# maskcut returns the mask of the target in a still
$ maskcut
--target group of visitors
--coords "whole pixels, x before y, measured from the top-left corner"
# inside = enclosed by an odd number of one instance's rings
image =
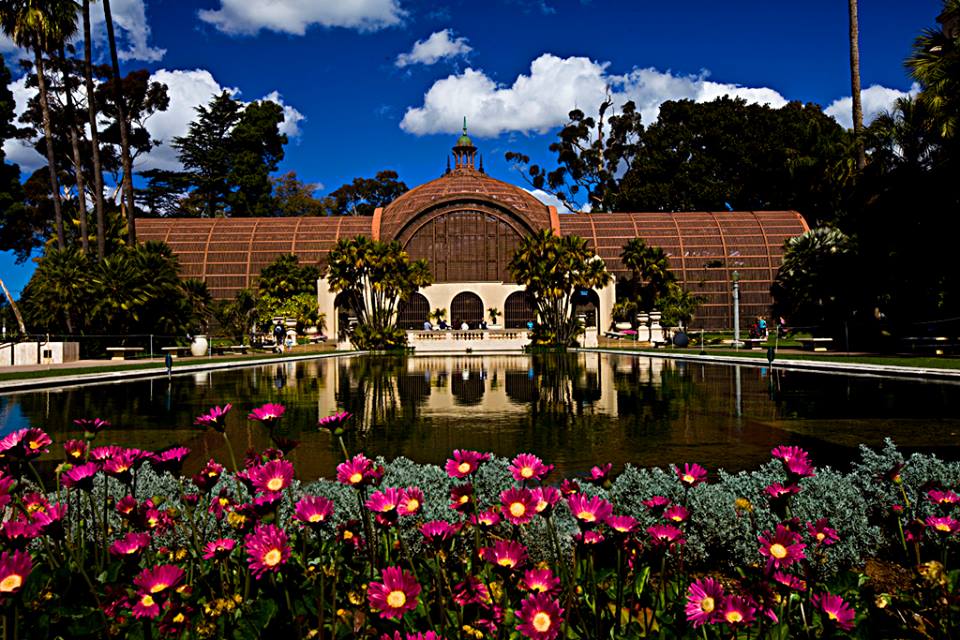
[[[760,339],[767,339],[769,336],[769,329],[767,321],[763,316],[758,316],[750,327],[749,332],[751,338]],[[777,318],[777,335],[782,338],[787,334],[787,328],[783,317]]]
[[[454,329],[458,328],[462,331],[467,331],[472,329],[479,330],[488,330],[488,325],[486,321],[482,319],[472,327],[467,321],[457,321],[452,324],[454,325],[448,325],[444,319],[440,319],[436,326],[428,319],[424,321],[423,327],[423,331],[442,330]]]

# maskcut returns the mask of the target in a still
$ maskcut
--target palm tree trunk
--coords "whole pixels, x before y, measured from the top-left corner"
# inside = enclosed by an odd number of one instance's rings
[[[858,0],[848,0],[849,10],[850,67],[851,71],[853,126],[857,157],[857,165],[858,171],[862,171],[866,164],[863,137],[863,117],[861,99],[861,89],[859,43],[858,6]]]
[[[83,172],[83,165],[80,152],[78,131],[76,126],[74,105],[67,67],[67,60],[63,44],[61,44],[60,51],[61,75],[62,75],[69,132],[72,148],[75,170],[78,205],[78,212],[80,223],[81,247],[82,253],[89,254],[88,222],[87,217],[85,184]]]
[[[34,46],[35,60],[46,146],[47,158],[50,177],[51,194],[53,199],[55,218],[55,227],[58,247],[61,251],[66,249],[61,203],[59,182],[56,168],[50,115],[46,82],[44,71],[42,52],[39,46]]]
[[[126,116],[126,109],[123,99],[120,83],[120,73],[113,22],[110,4],[110,0],[103,0],[104,11],[112,65],[114,99],[117,108],[121,147],[121,154],[123,173],[123,199],[126,211],[128,230],[128,243],[131,247],[136,245],[135,212],[134,195],[132,177],[132,161],[130,153],[128,124]]]
[[[21,334],[26,335],[26,328],[21,314],[13,298],[9,292],[1,277],[0,280],[0,289],[2,289],[4,295],[10,304],[18,323]]]
[[[104,189],[99,144],[99,137],[96,116],[97,111],[95,94],[92,76],[92,54],[90,8],[90,0],[83,0],[84,54],[84,71],[87,100],[94,175],[94,201],[96,209],[97,225],[97,249],[98,259],[102,261],[105,256],[105,240],[106,226],[103,195]]]

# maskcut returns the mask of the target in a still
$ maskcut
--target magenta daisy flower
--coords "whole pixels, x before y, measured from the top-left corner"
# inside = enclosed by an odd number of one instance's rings
[[[540,513],[549,514],[552,509],[559,501],[561,497],[560,491],[554,487],[548,486],[544,487],[536,487],[530,490],[537,501],[536,513]]]
[[[960,497],[953,490],[946,490],[930,489],[927,494],[929,501],[935,504],[944,505],[956,504],[960,501]]]
[[[376,514],[377,523],[387,526],[394,524],[397,520],[398,514],[397,510],[403,493],[400,488],[387,488],[382,491],[375,491],[365,503],[366,507]]]
[[[261,422],[265,426],[270,427],[284,415],[286,408],[282,405],[274,403],[267,403],[261,407],[254,409],[248,415],[248,419]]]
[[[223,406],[214,406],[206,413],[196,417],[193,425],[211,428],[219,432],[224,432],[225,428],[225,422],[226,416],[232,408],[232,404],[228,403]]]
[[[73,424],[84,431],[86,439],[92,439],[101,431],[110,427],[111,423],[105,420],[98,418],[83,418],[81,419],[74,419]]]
[[[408,487],[402,490],[397,510],[400,516],[407,517],[417,515],[422,511],[422,507],[424,500],[424,495],[421,489],[414,487]]]
[[[587,530],[574,535],[574,540],[579,543],[585,545],[597,545],[604,541],[604,537],[600,532],[593,530]]]
[[[759,551],[767,560],[767,570],[784,567],[805,558],[804,550],[806,545],[800,542],[800,535],[778,523],[774,534],[767,530],[757,538],[761,545]]]
[[[323,417],[318,420],[318,428],[330,430],[335,435],[340,435],[345,431],[344,424],[354,415],[349,412],[343,411],[345,412],[339,412],[332,415]]]
[[[650,535],[652,543],[657,546],[670,545],[675,543],[679,544],[683,544],[682,531],[673,525],[667,524],[656,524],[647,528],[647,533]]]
[[[528,569],[524,573],[520,586],[527,591],[551,594],[559,592],[561,581],[550,569]]]
[[[200,471],[191,478],[193,482],[201,492],[206,492],[212,489],[218,482],[225,468],[211,458]]]
[[[582,526],[591,526],[596,525],[602,522],[612,515],[613,508],[611,503],[597,496],[590,497],[584,494],[575,494],[568,497],[567,501],[568,507],[571,513]]]
[[[670,502],[668,498],[658,495],[642,501],[643,504],[655,515],[662,510],[669,506]]]
[[[115,541],[110,545],[109,550],[110,554],[119,557],[137,558],[145,549],[149,548],[151,542],[151,538],[150,534],[144,533],[129,533],[121,539]]]
[[[453,598],[455,603],[459,606],[463,607],[473,604],[485,604],[491,601],[490,593],[483,581],[476,577],[472,576],[468,576],[466,580],[454,586],[453,591]]]
[[[15,594],[21,590],[26,579],[32,571],[32,560],[29,552],[16,550],[12,552],[4,551],[0,556],[0,598]]]
[[[361,486],[370,483],[375,476],[375,467],[373,461],[367,458],[362,454],[357,454],[352,459],[337,466],[337,480],[342,484],[350,486]]]
[[[854,627],[855,610],[839,596],[827,593],[813,595],[813,603],[821,609],[826,614],[827,618],[837,626],[844,630],[850,630]]]
[[[515,480],[519,482],[530,480],[539,480],[553,469],[553,465],[545,465],[539,457],[528,453],[521,453],[514,458],[508,469]]]
[[[294,518],[304,524],[312,526],[318,526],[328,522],[334,511],[334,502],[322,496],[305,496],[295,506]]]
[[[472,523],[485,528],[490,528],[498,524],[502,520],[498,507],[495,507],[471,516],[470,520]]]
[[[683,505],[673,505],[664,512],[664,516],[667,520],[678,523],[686,521],[689,517],[689,512]]]
[[[189,448],[181,446],[175,446],[154,455],[152,459],[153,465],[158,472],[167,471],[174,475],[178,475],[182,468],[183,464],[190,452]]]
[[[480,556],[486,561],[503,568],[512,569],[519,567],[526,561],[527,557],[526,547],[520,543],[512,540],[496,540],[493,547],[485,547],[480,550]]]
[[[780,459],[788,473],[795,478],[810,477],[815,474],[815,470],[809,460],[808,453],[799,447],[791,446],[781,446],[772,450],[771,454],[775,458]]]
[[[705,624],[709,624],[719,621],[725,595],[721,584],[713,578],[707,577],[695,581],[688,586],[687,602],[685,606],[685,611],[687,619],[695,629]]]
[[[451,539],[456,535],[460,528],[442,520],[435,520],[424,523],[419,529],[429,543],[439,546]]]
[[[462,513],[467,513],[472,512],[476,505],[474,497],[474,490],[471,483],[456,486],[451,489],[451,502],[450,507]]]
[[[602,484],[608,480],[613,467],[612,463],[605,463],[607,464],[592,467],[587,481],[596,484]]]
[[[756,608],[751,601],[743,597],[735,595],[724,597],[720,616],[722,620],[732,627],[746,626],[753,622],[755,618]]]
[[[412,575],[398,567],[388,567],[382,570],[382,582],[369,582],[367,594],[369,603],[372,609],[380,613],[381,617],[385,619],[392,618],[400,619],[408,612],[416,609],[421,588]]]
[[[831,545],[839,541],[839,537],[836,530],[828,526],[829,522],[827,518],[821,518],[813,522],[807,522],[806,527],[809,534],[817,543],[827,546]]]
[[[806,590],[807,586],[805,581],[791,574],[778,570],[773,572],[772,576],[774,581],[790,589],[802,592]]]
[[[272,524],[261,524],[252,532],[246,535],[244,540],[250,569],[255,578],[259,580],[266,572],[271,571],[277,573],[290,556],[291,551],[287,544],[287,535],[283,530]]]
[[[553,640],[559,635],[563,622],[562,616],[564,611],[560,606],[558,601],[543,593],[536,593],[526,598],[516,612],[516,618],[520,621],[517,625],[517,629],[524,636],[533,640]]]
[[[569,496],[581,492],[581,485],[574,479],[565,478],[561,482],[559,489],[561,494],[564,496]]]
[[[685,463],[682,469],[678,467],[676,469],[677,476],[681,483],[689,487],[693,487],[704,482],[707,478],[707,469],[696,463]]]
[[[636,519],[630,516],[620,515],[611,515],[606,520],[607,525],[614,531],[620,534],[630,534],[636,529],[639,523]]]
[[[951,517],[942,517],[930,516],[926,518],[925,523],[929,528],[944,534],[956,534],[960,529],[960,522]]]
[[[209,542],[204,545],[204,553],[202,557],[207,560],[220,559],[228,557],[236,546],[238,541],[228,538],[220,538]]]
[[[786,463],[792,460],[798,460],[809,461],[809,454],[804,450],[798,447],[781,445],[773,449],[771,452],[772,457]]]
[[[155,595],[169,592],[179,586],[185,575],[184,571],[175,565],[160,565],[153,568],[145,569],[134,578],[134,584],[139,587],[141,593],[147,593]]]
[[[16,548],[24,548],[30,544],[40,533],[38,524],[30,520],[10,520],[3,522],[0,530],[5,540],[12,546]]]
[[[77,462],[82,461],[87,452],[87,445],[83,440],[72,439],[67,441],[63,444],[67,460],[71,462]]]
[[[24,428],[9,434],[0,441],[0,452],[7,456],[29,459],[33,459],[48,452],[48,448],[52,441],[47,433],[37,428]]]
[[[771,501],[779,501],[787,498],[800,492],[800,487],[796,484],[790,484],[784,485],[780,483],[773,483],[765,488],[764,491]]]
[[[451,478],[462,479],[475,472],[481,463],[489,461],[491,455],[469,450],[454,450],[453,454],[453,458],[447,460],[445,467],[445,471]]]
[[[259,467],[249,470],[249,477],[254,488],[258,492],[279,492],[290,486],[294,477],[294,468],[292,463],[286,460],[273,460]]]
[[[504,517],[510,522],[515,525],[521,525],[529,523],[536,513],[536,508],[539,502],[532,492],[526,488],[521,488],[513,487],[500,494]]]
[[[63,485],[68,488],[74,488],[82,490],[88,490],[92,489],[94,477],[98,471],[98,464],[91,462],[73,467],[64,473],[61,478]]]
[[[103,472],[123,482],[132,481],[132,472],[137,459],[136,451],[123,450],[103,463]]]

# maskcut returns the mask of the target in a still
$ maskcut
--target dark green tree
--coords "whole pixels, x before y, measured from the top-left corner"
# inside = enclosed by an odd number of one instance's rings
[[[2,56],[0,56],[0,250],[11,250],[15,252],[18,261],[22,262],[29,258],[32,251],[40,245],[45,228],[36,228],[33,221],[28,217],[23,204],[23,191],[20,181],[20,170],[18,165],[6,163],[2,145],[4,141],[16,137],[17,130],[13,123],[14,117],[15,102],[9,87],[11,75]]]
[[[669,266],[669,259],[665,251],[660,247],[650,246],[641,238],[633,238],[624,246],[620,256],[622,262],[631,272],[631,277],[623,284],[629,296],[642,310],[649,311],[658,307],[660,299],[667,295],[676,278]]]
[[[288,298],[303,293],[316,295],[317,287],[317,282],[320,276],[320,269],[315,265],[301,265],[298,256],[291,254],[280,256],[261,270],[258,282],[258,293],[262,296],[269,296],[279,299]]]
[[[323,206],[327,215],[343,215],[366,216],[373,215],[376,208],[385,206],[397,198],[408,190],[407,185],[398,179],[398,174],[391,170],[383,170],[378,172],[374,178],[355,178],[351,183],[341,186],[323,199]]]
[[[325,215],[324,203],[313,195],[317,190],[316,186],[300,181],[293,170],[280,176],[271,178],[273,193],[273,214],[280,216],[314,216]]]

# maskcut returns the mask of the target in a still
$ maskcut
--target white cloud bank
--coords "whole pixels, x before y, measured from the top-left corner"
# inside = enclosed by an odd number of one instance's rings
[[[218,30],[231,35],[254,35],[263,29],[295,35],[304,35],[308,27],[314,25],[355,29],[361,31],[373,31],[400,24],[406,14],[397,0],[220,0],[220,8],[215,10],[199,10],[198,15],[201,20],[215,26]]]
[[[400,68],[415,64],[432,65],[442,60],[467,55],[473,49],[467,43],[467,39],[463,37],[453,37],[452,29],[446,29],[434,33],[424,40],[416,41],[410,52],[400,54],[395,61],[395,65]]]
[[[873,85],[866,89],[861,91],[861,100],[865,125],[869,125],[877,116],[886,111],[890,110],[897,99],[910,96],[915,96],[920,90],[920,86],[915,82],[909,91],[905,92],[877,85]],[[852,107],[852,97],[848,96],[834,101],[823,112],[832,117],[845,128],[849,129],[853,128]]]
[[[182,170],[176,151],[170,144],[173,138],[187,134],[190,123],[196,118],[196,107],[208,104],[213,97],[225,91],[236,97],[240,94],[239,89],[220,85],[209,71],[203,69],[187,70],[174,70],[160,69],[152,74],[150,80],[167,84],[170,102],[167,110],[153,114],[146,122],[146,127],[152,138],[159,140],[161,144],[136,160],[137,171],[155,168],[171,170]],[[24,172],[32,171],[46,164],[46,159],[35,151],[31,145],[19,140],[6,140],[3,146],[8,162],[18,163]],[[285,119],[279,130],[292,139],[300,135],[299,124],[306,118],[297,109],[284,103],[281,95],[276,90],[259,99],[274,101],[283,107]],[[21,78],[8,85],[15,97],[17,119],[25,111],[29,99],[36,94],[36,88],[26,88],[25,78]]]
[[[162,59],[166,50],[149,45],[150,28],[147,22],[144,0],[112,0],[111,5],[112,16],[118,37],[118,57],[123,60],[138,60],[154,62]],[[94,40],[106,58],[107,37],[103,9],[101,3],[91,3],[91,27]],[[20,51],[14,43],[4,35],[0,35],[0,52],[13,52]],[[78,24],[79,28],[76,41],[78,47],[82,47],[82,24]],[[32,54],[23,51],[22,55],[32,58]]]

